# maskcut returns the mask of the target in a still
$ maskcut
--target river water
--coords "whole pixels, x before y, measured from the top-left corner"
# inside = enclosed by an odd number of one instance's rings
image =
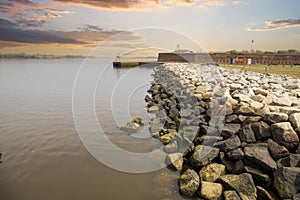
[[[178,193],[177,182],[178,174],[165,168],[151,172],[138,174],[122,172],[107,166],[93,157],[85,147],[81,141],[75,125],[72,108],[72,95],[74,80],[83,60],[79,59],[60,59],[56,60],[0,60],[0,150],[3,154],[2,161],[0,165],[0,199],[7,200],[33,200],[38,199],[51,200],[70,199],[75,200],[90,199],[143,199],[147,200],[164,199],[182,199]],[[130,69],[113,69],[105,63],[96,59],[89,63],[85,76],[86,81],[81,82],[83,88],[90,84],[89,77],[97,76],[101,79],[95,91],[95,113],[100,125],[109,139],[117,146],[128,151],[137,152],[148,152],[161,146],[159,142],[149,136],[147,129],[147,123],[150,117],[147,113],[145,107],[144,97],[151,80],[152,68],[142,67]],[[145,121],[146,126],[142,133],[129,135],[120,130],[119,126],[135,116],[141,116]],[[85,113],[84,105],[80,110]],[[104,71],[106,76],[100,76]],[[84,96],[84,92],[78,95]]]

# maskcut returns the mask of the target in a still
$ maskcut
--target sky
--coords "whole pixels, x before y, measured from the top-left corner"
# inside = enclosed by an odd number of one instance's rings
[[[181,49],[189,49],[196,51],[216,52],[232,50],[250,50],[252,45],[254,50],[273,51],[287,49],[300,49],[300,0],[142,0],[20,0],[0,0],[0,53],[22,53],[35,54],[35,53],[64,55],[68,54],[77,55],[89,55],[93,49],[101,49],[100,53],[109,52],[115,55],[119,52],[129,52],[138,49],[154,48],[171,51],[179,44]],[[195,43],[194,47],[188,43]]]

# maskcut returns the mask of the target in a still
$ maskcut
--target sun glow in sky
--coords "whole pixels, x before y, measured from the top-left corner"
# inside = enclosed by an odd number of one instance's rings
[[[142,39],[135,34],[134,30],[146,27],[152,27],[170,30],[181,33],[195,41],[207,51],[223,51],[235,49],[240,50],[250,50],[251,41],[254,40],[254,49],[274,51],[280,49],[300,49],[300,17],[299,12],[300,0],[167,0],[40,0],[0,0],[0,39],[1,53],[16,53],[20,52],[31,53],[66,54],[87,55],[93,48],[103,41],[115,35],[125,31],[127,36],[109,49],[126,48],[130,51],[139,45],[144,48],[148,46],[141,43]],[[189,48],[184,42],[172,40],[163,34],[158,38],[163,42],[169,40],[175,48],[178,43],[183,48]]]

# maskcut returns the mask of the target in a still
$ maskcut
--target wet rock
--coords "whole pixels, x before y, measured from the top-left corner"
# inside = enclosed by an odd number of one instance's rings
[[[194,166],[199,167],[204,166],[208,164],[214,159],[218,156],[219,152],[219,150],[218,148],[214,148],[207,146],[199,145],[195,147],[191,162],[192,162]]]
[[[220,198],[222,194],[223,189],[222,185],[218,183],[214,183],[203,181],[202,180],[201,185],[199,192],[199,195],[208,200],[216,200]]]
[[[251,175],[247,173],[243,173],[239,175],[229,174],[228,174],[221,176],[218,180],[224,185],[226,189],[233,189],[238,192],[238,193],[242,198],[243,199],[256,199],[257,195],[256,186],[255,188],[254,182]]]
[[[242,142],[251,143],[256,142],[255,134],[254,133],[251,127],[251,124],[249,123],[245,123],[243,126],[243,128],[241,132],[239,134],[240,139]]]
[[[251,124],[251,127],[252,129],[255,134],[256,139],[259,140],[260,140],[271,137],[271,133],[270,130],[269,125],[262,121],[258,122],[256,122]]]
[[[178,151],[178,145],[177,141],[173,141],[173,142],[168,144],[163,147],[163,150],[167,153],[174,153]]]
[[[271,112],[272,113],[267,113],[264,118],[264,120],[270,123],[273,123],[284,122],[288,120],[288,115],[283,113],[279,113]]]
[[[279,200],[279,198],[272,192],[260,186],[255,187],[257,188],[257,195],[258,199],[267,200]]]
[[[136,133],[137,133],[141,126],[142,125],[133,122],[129,122],[127,123],[120,128],[122,130],[131,134]]]
[[[250,144],[245,147],[244,150],[246,160],[250,166],[255,167],[259,166],[265,171],[272,171],[278,168],[276,163],[270,155],[269,151],[268,150],[268,145],[264,143],[260,143],[262,144]]]
[[[171,130],[170,132],[160,137],[160,141],[165,144],[168,144],[173,140],[177,133],[176,130]]]
[[[146,103],[153,101],[152,100],[152,98],[148,95],[146,95],[144,99]]]
[[[223,192],[224,198],[224,200],[240,200],[240,198],[236,191],[232,190],[228,190]]]
[[[149,113],[155,113],[159,111],[160,110],[159,106],[155,105],[148,108],[148,110]]]
[[[278,169],[273,173],[274,179],[273,186],[277,191],[279,195],[282,199],[290,199],[294,196],[293,195],[300,191],[300,168],[294,167],[285,167]]]
[[[284,146],[288,149],[291,150],[295,148],[296,148],[299,143],[299,139],[297,134],[293,129],[290,123],[288,122],[283,122],[279,123],[273,124],[271,126],[271,130],[274,141]]]
[[[292,126],[299,135],[300,133],[300,113],[293,113],[295,114],[291,114],[289,117],[289,120]]]
[[[252,175],[254,181],[256,185],[258,185],[266,187],[270,186],[271,182],[271,180],[269,176],[258,169],[257,168],[253,168],[249,166],[245,166],[245,172],[246,172]]]
[[[191,196],[190,197],[194,195],[198,189],[200,182],[199,177],[195,171],[190,169],[188,169],[180,176],[179,181],[179,189],[181,193],[187,196]]]
[[[140,125],[140,126],[144,126],[144,123],[143,123],[141,118],[137,117],[136,117],[132,119],[132,122]]]
[[[271,139],[268,139],[267,142],[269,151],[272,157],[276,160],[278,160],[280,158],[288,156],[290,154],[288,150],[283,146],[282,146],[275,142]]]
[[[181,171],[182,169],[183,161],[183,157],[182,153],[171,153],[173,154],[168,154],[166,158],[166,164],[169,165],[169,166],[177,171]]]
[[[236,149],[232,151],[227,152],[227,154],[226,154],[229,159],[232,160],[239,160],[243,159],[244,155],[244,153],[241,148],[237,148],[239,149]]]
[[[214,145],[219,148],[220,148],[220,150],[224,152],[228,152],[236,149],[241,146],[241,143],[239,137],[236,135],[235,135],[223,141],[219,142],[218,142]]]
[[[203,167],[199,173],[201,182],[202,181],[213,182],[219,178],[220,176],[225,174],[225,166],[221,164],[216,163],[212,163],[208,165]]]
[[[240,129],[241,125],[239,124],[229,123],[231,124],[225,124],[222,131],[222,135],[227,138],[231,136],[237,134]]]

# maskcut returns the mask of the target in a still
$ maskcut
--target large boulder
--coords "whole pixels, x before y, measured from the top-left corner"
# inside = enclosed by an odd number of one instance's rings
[[[219,148],[220,148],[220,150],[224,152],[228,152],[236,149],[241,146],[241,142],[238,136],[236,135],[234,135],[229,138],[223,141],[218,142],[214,145]]]
[[[293,113],[295,114],[291,114],[289,117],[289,121],[290,121],[292,126],[299,135],[300,133],[300,113]]]
[[[253,180],[251,175],[247,173],[243,173],[239,175],[232,174],[228,174],[221,176],[218,180],[224,185],[226,189],[233,189],[238,192],[238,193],[242,198],[243,199],[255,200],[257,196],[257,191]]]
[[[225,174],[225,166],[221,164],[216,163],[212,163],[208,165],[203,167],[200,171],[199,173],[200,177],[200,180],[203,181],[209,182],[213,182],[219,178],[220,176]]]
[[[229,123],[231,124],[225,124],[222,131],[222,135],[227,138],[231,136],[237,134],[240,129],[241,125],[239,124],[233,123]]]
[[[193,170],[189,169],[188,169],[180,176],[179,181],[179,189],[181,193],[187,196],[191,196],[190,197],[194,195],[198,189],[200,182],[198,174]]]
[[[286,147],[287,149],[292,150],[297,147],[299,143],[299,139],[297,134],[293,129],[290,123],[288,122],[282,122],[280,123],[276,123],[271,125],[271,130],[273,138],[277,143],[282,145]]]
[[[273,123],[284,122],[288,120],[288,115],[283,113],[270,112],[272,113],[268,113],[264,116],[264,120],[270,123]]]
[[[267,142],[269,151],[272,157],[276,160],[280,159],[280,158],[288,156],[290,154],[288,150],[283,146],[280,145],[271,139],[268,139]]]
[[[203,181],[202,180],[201,185],[199,192],[199,194],[202,198],[203,197],[208,200],[216,200],[220,198],[222,194],[223,189],[222,185],[218,183],[214,183]]]
[[[239,136],[242,142],[251,143],[256,142],[255,134],[254,133],[251,127],[251,124],[249,123],[244,123],[242,131],[239,134]]]
[[[282,199],[291,199],[293,196],[295,194],[299,192],[300,192],[300,168],[296,167],[285,167],[275,170],[273,175],[274,180],[273,185],[274,187],[277,191],[279,195]]]
[[[289,156],[282,158],[277,161],[278,168],[285,167],[300,167],[300,154],[290,154]]]
[[[271,137],[271,134],[270,129],[268,124],[262,121],[258,122],[256,122],[251,124],[251,127],[253,131],[255,134],[256,139],[259,140],[260,140]]]
[[[244,155],[244,153],[241,148],[237,148],[239,149],[236,149],[232,151],[227,152],[227,154],[226,154],[229,159],[232,160],[239,160],[243,159]]]
[[[269,176],[261,171],[259,169],[248,166],[245,166],[244,171],[250,174],[251,174],[256,185],[265,186],[267,187],[270,186],[271,182],[271,180]]]
[[[181,153],[171,153],[173,154],[168,154],[166,158],[166,164],[172,168],[178,171],[181,171],[182,170],[183,160],[183,154]]]
[[[214,159],[218,156],[219,152],[219,150],[220,149],[207,146],[201,145],[199,145],[195,147],[194,152],[191,158],[191,161],[194,166],[199,167],[204,166],[208,164]]]
[[[244,149],[246,161],[248,164],[254,167],[260,166],[262,170],[267,171],[272,171],[278,168],[276,163],[271,156],[268,150],[268,145],[265,143],[257,143],[255,144],[251,144],[247,145]]]

